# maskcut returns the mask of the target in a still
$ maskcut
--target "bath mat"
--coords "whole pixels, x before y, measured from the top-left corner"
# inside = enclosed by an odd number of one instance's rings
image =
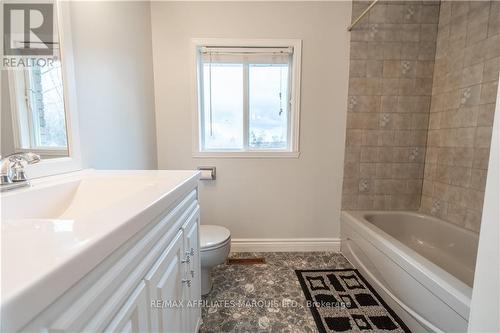
[[[383,300],[356,269],[330,269],[328,270],[295,270],[296,273],[319,332],[348,332],[352,331],[373,332],[410,332],[407,326]]]
[[[248,265],[261,264],[265,264],[265,259],[260,257],[257,257],[253,258],[231,258],[227,259],[227,264],[230,265]]]

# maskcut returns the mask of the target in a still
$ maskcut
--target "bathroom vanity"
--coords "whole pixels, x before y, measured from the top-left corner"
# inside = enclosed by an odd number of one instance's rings
[[[201,312],[197,302],[200,298],[199,223],[199,212],[197,184],[200,172],[192,171],[102,171],[86,170],[33,181],[32,186],[2,194],[2,332],[28,331],[33,332],[116,332],[120,331],[147,332],[196,332],[200,324]]]

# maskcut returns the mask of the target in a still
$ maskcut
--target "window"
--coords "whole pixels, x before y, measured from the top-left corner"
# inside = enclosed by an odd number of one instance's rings
[[[21,70],[15,71],[11,74],[11,83],[13,102],[14,142],[16,151],[22,151],[26,150],[42,152],[49,155],[66,155],[67,151],[66,125],[61,66],[60,61],[54,60],[51,64],[43,67],[37,66],[27,67]]]
[[[265,44],[248,41],[233,42],[219,40],[216,44],[200,42],[196,44],[197,83],[196,138],[195,156],[280,156],[285,157],[298,156],[298,142],[300,58],[300,41],[269,41]]]

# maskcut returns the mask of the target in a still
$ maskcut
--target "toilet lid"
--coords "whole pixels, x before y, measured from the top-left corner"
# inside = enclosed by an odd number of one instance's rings
[[[211,225],[200,225],[200,249],[214,247],[227,241],[230,237],[230,231],[226,228],[221,226]]]

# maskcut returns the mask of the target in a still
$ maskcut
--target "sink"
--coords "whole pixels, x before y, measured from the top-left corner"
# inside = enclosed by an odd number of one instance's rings
[[[69,206],[76,193],[81,182],[80,180],[76,180],[65,183],[57,184],[50,186],[35,187],[21,191],[15,191],[11,193],[6,192],[2,197],[2,222],[18,219],[34,218],[47,219],[52,219],[60,217]]]
[[[129,177],[93,177],[35,186],[26,190],[10,193],[2,197],[2,221],[25,219],[76,219],[108,208],[112,205],[123,200],[152,185],[151,179],[136,179]]]

